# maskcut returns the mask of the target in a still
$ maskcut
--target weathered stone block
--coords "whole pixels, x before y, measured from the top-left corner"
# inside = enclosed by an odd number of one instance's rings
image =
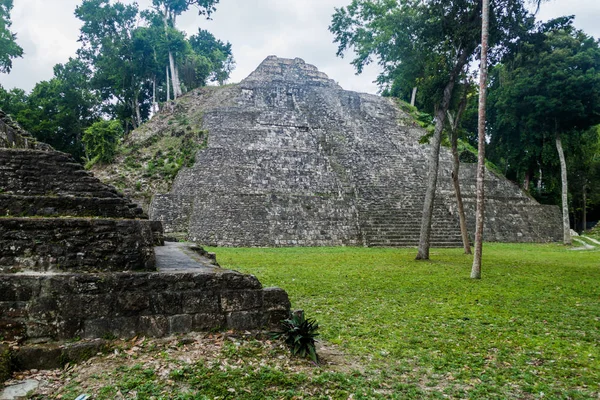
[[[195,331],[203,331],[214,330],[222,328],[226,326],[226,320],[225,315],[216,313],[206,314],[208,313],[199,313],[193,315],[192,329]]]
[[[265,312],[265,324],[270,330],[275,331],[281,330],[282,326],[282,321],[289,318],[290,314],[289,309],[285,310],[281,309],[282,310],[273,309],[273,310]]]
[[[120,338],[131,338],[137,335],[138,329],[138,325],[139,317],[135,316],[130,317],[112,318],[111,317],[109,326],[110,328],[110,333]]]
[[[191,332],[192,330],[193,316],[186,314],[181,314],[179,315],[175,315],[168,317],[169,325],[169,334],[184,333]]]
[[[31,345],[20,348],[12,354],[16,370],[25,370],[33,368],[52,369],[61,368],[61,357],[62,351],[58,345],[41,344],[39,345]]]
[[[224,312],[258,309],[262,307],[263,303],[263,292],[260,290],[238,290],[234,291],[226,291],[221,294],[221,307]]]
[[[183,293],[181,297],[182,301],[182,312],[187,314],[206,313],[220,313],[219,295],[213,292],[201,291],[188,291]]]
[[[83,337],[87,339],[101,338],[106,337],[112,334],[110,324],[111,326],[111,322],[110,318],[99,318],[97,319],[93,319],[85,320],[84,325]]]
[[[169,320],[163,315],[146,315],[140,317],[139,322],[139,333],[143,335],[154,337],[161,337],[169,335]]]
[[[28,301],[39,294],[39,281],[32,277],[22,277],[18,280],[0,279],[0,301]]]
[[[177,292],[169,291],[163,291],[165,292],[153,293],[149,294],[150,296],[150,312],[153,314],[160,314],[169,315],[178,314],[182,313],[182,306],[181,293]]]
[[[226,272],[219,275],[219,277],[222,282],[220,287],[231,289],[261,289],[262,285],[255,276],[251,275],[246,275],[235,272]]]
[[[237,312],[232,312],[227,315],[227,326],[232,329],[239,330],[251,330],[260,328],[265,325],[265,318],[264,314],[258,311],[235,311]]]
[[[125,292],[115,294],[116,299],[116,303],[115,314],[118,315],[128,316],[135,315],[140,315],[150,308],[150,301],[149,297],[147,293],[139,292]]]
[[[289,310],[291,306],[287,292],[279,288],[272,287],[263,289],[263,308],[268,311],[275,310]]]

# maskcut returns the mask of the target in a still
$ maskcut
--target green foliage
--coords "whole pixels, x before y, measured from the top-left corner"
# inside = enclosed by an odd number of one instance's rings
[[[425,1],[411,0],[394,1],[386,0],[353,0],[349,6],[336,9],[329,28],[338,44],[338,55],[342,56],[346,50],[353,50],[356,55],[352,63],[359,73],[368,64],[376,60],[383,70],[378,79],[379,86],[389,89],[389,94],[404,99],[409,98],[413,87],[418,87],[417,99],[421,109],[432,114],[442,99],[445,88],[451,78],[461,74],[466,63],[475,56],[481,36],[481,3],[468,0],[429,0]],[[490,8],[494,11],[490,24],[490,45],[493,60],[506,49],[513,47],[513,42],[533,20],[523,6],[523,0],[492,0]]]
[[[288,319],[281,321],[282,332],[273,332],[273,337],[277,339],[283,339],[293,355],[311,359],[314,363],[318,364],[319,360],[315,346],[315,338],[319,335],[317,331],[319,327],[318,323],[313,319],[306,319],[303,312],[296,312]]]
[[[235,63],[232,52],[232,47],[229,42],[225,43],[217,39],[209,32],[199,28],[198,33],[190,37],[189,42],[194,53],[205,58],[208,63],[210,80],[222,84],[229,78],[230,74],[235,67]]]
[[[89,161],[86,167],[89,168],[97,162],[104,163],[109,163],[113,161],[115,156],[118,142],[123,135],[123,129],[119,121],[114,120],[110,121],[101,120],[95,123],[85,130],[82,140],[85,147],[86,155]]]
[[[83,147],[81,140],[84,130],[97,120],[100,113],[99,106],[100,100],[92,91],[89,84],[91,72],[82,61],[75,59],[70,59],[66,64],[57,64],[54,68],[54,77],[50,80],[37,83],[32,92],[28,95],[20,89],[14,89],[8,92],[0,87],[0,108],[11,115],[23,128],[31,133],[36,139],[49,144],[58,150],[69,153],[79,160],[83,157]]]
[[[12,59],[23,56],[23,49],[16,43],[16,34],[10,31],[10,28],[12,24],[10,17],[10,13],[13,7],[13,0],[0,0],[0,73],[9,73],[12,68]]]
[[[595,39],[574,28],[570,17],[563,17],[541,24],[521,41],[517,52],[511,53],[504,63],[492,68],[489,115],[489,130],[491,134],[490,157],[496,162],[506,165],[510,176],[521,182],[526,173],[532,176],[541,168],[544,172],[544,188],[546,192],[554,191],[556,197],[559,191],[560,178],[557,153],[555,147],[555,135],[560,134],[565,144],[567,155],[576,158],[583,153],[581,137],[587,129],[600,122],[600,47]]]

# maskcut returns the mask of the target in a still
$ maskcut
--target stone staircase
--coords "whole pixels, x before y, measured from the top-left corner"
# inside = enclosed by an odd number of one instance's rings
[[[392,195],[368,202],[360,207],[359,216],[364,244],[370,247],[406,247],[417,246],[419,242],[422,213],[422,196],[414,194],[405,194],[399,197]],[[437,199],[434,203],[434,211],[431,236],[431,247],[461,247],[462,243],[458,221],[445,207],[443,199]]]

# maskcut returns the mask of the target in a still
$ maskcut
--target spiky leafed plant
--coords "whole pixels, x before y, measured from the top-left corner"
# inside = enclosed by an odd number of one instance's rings
[[[291,318],[282,321],[282,331],[273,333],[273,337],[277,339],[283,339],[293,355],[309,358],[316,363],[320,362],[317,354],[315,346],[315,338],[320,334],[316,333],[319,328],[317,321],[313,319],[306,319],[303,312],[296,312],[291,315]]]

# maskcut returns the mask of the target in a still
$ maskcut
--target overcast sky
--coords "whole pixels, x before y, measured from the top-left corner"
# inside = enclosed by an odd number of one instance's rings
[[[345,89],[376,94],[377,88],[373,82],[379,70],[374,66],[357,76],[349,63],[353,57],[350,53],[344,60],[335,56],[336,48],[328,28],[335,7],[347,6],[351,0],[221,0],[212,20],[208,21],[200,17],[192,10],[178,19],[178,27],[193,35],[199,27],[208,30],[221,40],[231,42],[237,66],[231,77],[231,82],[238,82],[250,74],[264,58],[270,55],[289,58],[299,57],[314,65],[334,79]],[[17,87],[30,91],[37,82],[50,79],[53,74],[52,67],[58,63],[63,63],[76,54],[80,22],[74,17],[74,9],[82,0],[15,0],[12,15],[12,30],[17,33],[18,42],[25,51],[24,57],[13,61],[13,69],[10,75],[0,74],[0,83],[7,89]],[[550,0],[541,7],[538,17],[544,20],[563,15],[576,15],[575,25],[596,38],[600,38],[600,0]],[[147,8],[152,0],[138,0],[140,7]]]

